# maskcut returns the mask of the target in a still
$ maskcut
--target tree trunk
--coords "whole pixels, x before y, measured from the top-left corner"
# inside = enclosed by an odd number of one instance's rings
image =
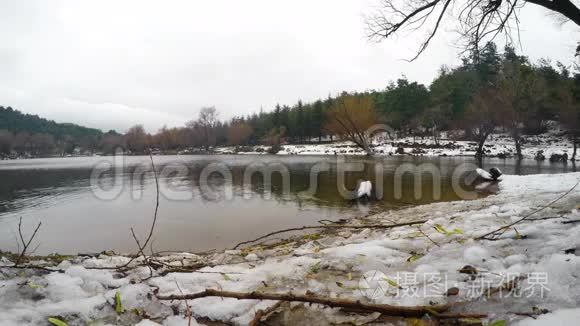
[[[521,138],[519,135],[519,133],[515,133],[514,132],[513,137],[515,143],[516,151],[516,155],[518,160],[521,160],[523,157],[521,153],[522,148],[521,143]]]
[[[488,138],[485,136],[481,136],[478,141],[478,147],[476,153],[476,157],[478,157],[480,158],[484,156],[483,146],[484,146],[486,138]]]
[[[370,147],[370,143],[367,139],[361,138],[360,142],[354,142],[356,143],[366,152],[367,156],[373,156],[374,154],[374,152],[371,146]]]
[[[474,134],[472,130],[473,129],[467,128],[465,129],[464,130],[464,138],[468,140],[470,140],[473,136]]]
[[[576,137],[574,137],[573,142],[573,153],[571,159],[573,163],[575,160],[575,159],[577,152],[577,141]]]

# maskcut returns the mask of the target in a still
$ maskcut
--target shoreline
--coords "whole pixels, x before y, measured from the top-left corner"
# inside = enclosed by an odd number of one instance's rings
[[[268,242],[237,250],[228,250],[202,255],[178,253],[156,257],[158,271],[151,273],[141,257],[133,261],[131,269],[124,271],[106,268],[127,263],[130,259],[126,256],[111,255],[62,257],[51,264],[64,272],[6,268],[12,264],[2,255],[3,274],[0,283],[0,322],[23,324],[45,323],[48,317],[57,316],[71,325],[93,321],[103,324],[132,325],[187,325],[187,310],[181,301],[159,301],[155,295],[176,295],[212,289],[242,292],[291,293],[357,300],[370,303],[408,306],[451,305],[450,312],[487,314],[483,321],[505,320],[510,324],[532,319],[513,312],[533,314],[544,309],[558,312],[538,315],[538,320],[548,318],[569,318],[580,314],[578,309],[562,314],[560,310],[580,307],[580,280],[575,276],[580,267],[580,257],[573,251],[580,237],[580,223],[572,222],[580,218],[577,204],[580,194],[578,187],[552,206],[533,215],[533,219],[508,230],[496,241],[474,240],[479,236],[509,223],[550,202],[571,188],[580,178],[580,173],[548,175],[504,176],[498,194],[475,200],[428,204],[384,212],[348,221],[362,229],[339,229],[290,237],[279,236],[274,243]],[[273,306],[276,302],[209,297],[188,301],[194,316],[201,323],[207,322],[246,325],[255,317],[256,312]],[[319,305],[288,304],[284,303],[269,317],[272,324],[282,323],[283,318],[295,321],[306,319],[324,324],[342,322],[346,323],[379,322],[380,314],[350,314]],[[528,276],[517,285],[522,290],[533,285],[530,274],[548,272],[546,297],[532,296],[528,298],[470,297],[469,290],[480,281],[497,289],[506,283],[499,275],[507,273]],[[370,298],[361,289],[361,277],[370,271],[377,271],[390,281],[376,283],[385,288],[382,296]],[[424,224],[403,226],[386,231],[363,226],[411,222],[426,219]],[[399,290],[420,291],[430,288],[436,289],[428,296],[402,296]],[[120,314],[114,311],[114,297],[118,290],[125,312]],[[426,274],[445,276],[445,285],[424,278]],[[420,278],[399,279],[403,272]],[[476,272],[462,273],[466,266],[471,266]],[[446,295],[452,289],[458,293],[452,296]]]
[[[435,143],[432,138],[405,137],[393,140],[381,140],[373,142],[372,147],[377,157],[393,156],[438,157],[475,157],[477,146],[476,141],[442,139]],[[570,162],[573,151],[573,144],[557,131],[533,136],[526,136],[522,150],[523,159],[550,160],[552,154],[567,155]],[[276,155],[367,155],[364,151],[350,142],[339,141],[328,144],[285,144]],[[484,145],[485,154],[482,158],[501,158],[505,159],[516,158],[516,150],[512,140],[507,134],[494,134]],[[267,154],[269,146],[250,146],[254,151],[242,152],[236,152],[236,147],[224,147],[215,149],[220,154]],[[543,159],[539,158],[538,153],[543,154]],[[580,160],[577,155],[576,160]]]
[[[436,142],[430,137],[403,137],[391,140],[384,137],[374,140],[371,146],[374,151],[374,155],[378,157],[392,156],[461,157],[475,157],[477,146],[476,141],[464,140],[455,140],[448,137],[448,132],[442,132],[442,138]],[[320,143],[290,144],[282,144],[280,151],[274,154],[269,152],[271,146],[265,145],[231,146],[223,146],[215,147],[208,152],[191,149],[170,151],[166,153],[158,149],[154,149],[153,156],[180,155],[325,155],[356,156],[367,155],[363,150],[352,143],[347,141],[326,142]],[[552,154],[567,155],[570,162],[573,151],[573,143],[562,134],[566,131],[559,129],[555,129],[542,134],[523,136],[522,159],[550,160]],[[497,133],[490,135],[484,146],[485,154],[482,158],[499,158],[503,159],[516,158],[515,146],[510,136],[504,133]],[[113,156],[96,153],[91,155],[46,156],[13,158],[0,158],[0,160],[18,160],[48,158],[69,158],[103,156]],[[575,159],[580,161],[579,154]]]

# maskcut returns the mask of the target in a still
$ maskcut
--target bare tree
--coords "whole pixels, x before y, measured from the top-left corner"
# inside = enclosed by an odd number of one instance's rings
[[[478,46],[496,38],[500,34],[504,35],[508,41],[512,41],[512,32],[519,34],[519,12],[525,4],[530,3],[543,7],[550,11],[560,14],[563,18],[580,26],[580,9],[572,0],[469,0],[465,1],[447,0],[381,0],[381,6],[378,12],[366,18],[370,39],[379,40],[391,37],[399,33],[413,32],[426,28],[428,31],[412,60],[416,59],[427,47],[438,31],[443,26],[453,26],[467,43],[466,49],[477,52]]]
[[[103,152],[107,154],[111,154],[115,153],[115,150],[120,147],[124,147],[124,141],[122,136],[112,132],[107,132],[109,133],[104,134],[100,140],[99,145]]]
[[[0,154],[10,154],[14,144],[13,145],[14,140],[14,136],[12,132],[7,130],[0,130]]]
[[[560,104],[560,108],[559,113],[560,122],[566,127],[568,136],[573,145],[573,151],[571,159],[574,163],[577,153],[577,146],[580,139],[580,103],[578,103],[569,89],[559,89]]]
[[[228,144],[233,145],[240,145],[246,143],[246,142],[252,134],[253,130],[251,126],[244,122],[233,122],[229,127],[227,131],[227,138]]]
[[[546,86],[544,80],[534,73],[533,69],[529,66],[516,61],[508,61],[504,63],[502,78],[499,83],[499,93],[503,100],[502,122],[509,132],[515,143],[516,153],[518,159],[523,158],[522,153],[522,132],[524,125],[526,115],[531,111],[537,111],[546,93]]]
[[[23,154],[29,151],[30,151],[30,134],[26,132],[19,132],[14,136],[13,143],[13,147],[18,153]]]
[[[500,115],[502,110],[505,106],[503,99],[498,94],[496,89],[489,87],[483,87],[477,91],[473,98],[471,103],[466,109],[464,121],[465,127],[471,130],[473,136],[477,142],[477,147],[476,156],[481,157],[485,154],[483,149],[485,142],[490,134],[500,125]]]
[[[202,133],[202,143],[206,150],[209,150],[210,146],[214,145],[216,141],[214,131],[218,124],[218,113],[215,107],[204,107],[200,110],[198,119],[195,121],[191,121],[187,123],[187,127],[193,130],[201,129]]]
[[[49,134],[35,134],[30,137],[31,147],[34,154],[37,155],[48,154],[52,152],[55,146],[55,141],[53,136]]]
[[[129,150],[133,152],[139,153],[143,153],[147,145],[147,135],[142,125],[137,125],[130,128],[125,135],[125,141]]]
[[[338,99],[333,105],[329,111],[327,121],[325,128],[330,134],[337,135],[354,143],[365,151],[369,155],[374,154],[370,145],[370,136],[367,132],[368,129],[377,123],[377,118],[373,106],[372,99],[367,96],[346,95]]]

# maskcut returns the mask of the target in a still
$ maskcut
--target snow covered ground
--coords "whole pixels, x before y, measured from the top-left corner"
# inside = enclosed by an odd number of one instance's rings
[[[444,131],[438,145],[434,142],[433,138],[407,137],[392,140],[382,137],[374,140],[373,144],[376,155],[406,155],[427,156],[474,156],[477,149],[477,142],[451,140]],[[539,151],[543,153],[545,159],[549,159],[552,154],[556,154],[572,156],[573,146],[569,139],[563,136],[564,130],[559,129],[558,125],[554,125],[552,130],[543,134],[532,136],[524,136],[522,153],[525,158],[535,158]],[[293,145],[285,145],[277,155],[367,155],[364,151],[352,143],[348,142],[334,142],[336,143]],[[513,157],[516,153],[514,142],[510,136],[504,133],[491,134],[484,147],[487,157]],[[266,154],[269,146],[254,146],[250,152],[239,152],[239,154]],[[219,153],[235,153],[235,147],[224,147],[215,150]],[[403,150],[404,154],[399,151]]]
[[[451,312],[480,313],[488,314],[483,321],[522,325],[574,325],[580,316],[580,223],[571,222],[579,218],[580,185],[561,199],[508,230],[496,241],[474,240],[479,236],[515,221],[548,204],[573,187],[580,179],[580,173],[550,175],[504,176],[497,194],[479,200],[438,203],[390,211],[350,221],[353,225],[388,224],[422,220],[427,223],[384,230],[367,228],[338,230],[306,236],[296,235],[283,242],[279,239],[242,249],[202,255],[186,253],[157,257],[161,263],[173,266],[211,265],[196,272],[160,274],[165,268],[160,268],[151,279],[147,266],[137,267],[123,274],[113,270],[90,269],[91,267],[118,266],[130,260],[122,256],[75,257],[57,265],[64,273],[2,268],[0,275],[0,325],[46,325],[49,317],[66,321],[70,325],[134,325],[188,325],[186,303],[181,301],[158,301],[156,295],[195,293],[207,288],[238,292],[261,291],[271,293],[311,293],[321,296],[403,306],[451,304]],[[420,325],[416,320],[385,319],[377,314],[351,314],[322,306],[293,303],[281,306],[269,319],[268,324],[333,324],[394,323]],[[258,310],[273,306],[275,302],[208,297],[188,301],[194,318],[191,324],[212,324],[216,321],[227,324],[246,325]],[[115,312],[115,293],[121,298],[123,314]],[[12,264],[5,256],[0,264],[7,266]],[[422,323],[429,326],[429,316]]]

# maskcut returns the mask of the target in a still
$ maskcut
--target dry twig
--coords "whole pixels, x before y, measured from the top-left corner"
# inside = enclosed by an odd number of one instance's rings
[[[433,240],[430,236],[423,232],[420,226],[417,227],[417,228],[419,232],[423,235],[435,245],[438,247],[440,247],[440,244],[439,244]]]
[[[294,231],[298,231],[310,229],[375,229],[387,229],[405,226],[408,226],[425,223],[428,220],[420,220],[417,221],[387,225],[382,224],[366,225],[346,225],[342,224],[334,225],[329,225],[307,226],[292,228],[285,229],[269,233],[265,235],[255,239],[238,243],[233,249],[236,249],[241,246],[247,244],[255,242],[277,234],[289,232]]]
[[[580,179],[573,187],[557,198],[549,203],[535,210],[518,220],[514,222],[499,228],[486,234],[476,238],[476,240],[495,240],[513,226],[518,224],[522,222],[538,212],[542,211],[551,206],[569,194],[580,184]]]
[[[144,257],[145,265],[149,267],[151,275],[153,275],[152,268],[147,257],[145,253],[145,249],[147,245],[150,241],[152,237],[156,225],[159,205],[159,193],[160,195],[158,177],[156,169],[151,152],[151,150],[149,154],[155,180],[156,190],[156,203],[154,211],[153,220],[147,237],[144,243],[141,244],[136,235],[133,228],[131,228],[131,232],[133,237],[136,242],[138,247],[138,251],[137,255],[133,256],[127,263],[117,266],[103,267],[87,267],[87,269],[92,269],[111,270],[113,269],[122,270],[129,266],[133,261],[139,257]]]
[[[277,309],[279,308],[283,301],[279,301],[267,309],[261,309],[257,311],[254,317],[247,326],[256,326],[260,324],[262,317],[266,317]]]
[[[18,231],[20,239],[21,243],[22,241],[23,248],[18,257],[13,267],[17,267],[25,256],[28,249],[32,241],[35,237],[39,229],[43,222],[39,222],[30,238],[26,241],[25,242],[24,237],[22,231],[22,218],[21,216],[19,222],[18,227]]]

